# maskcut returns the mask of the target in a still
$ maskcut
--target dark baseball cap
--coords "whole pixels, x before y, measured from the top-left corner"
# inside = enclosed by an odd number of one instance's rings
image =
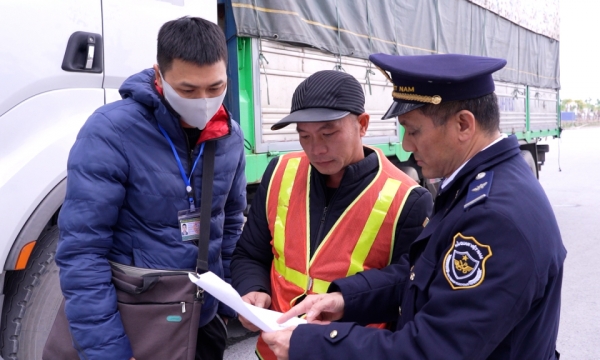
[[[394,118],[428,104],[436,105],[445,102],[478,98],[494,92],[495,86],[492,74],[504,67],[506,63],[505,59],[457,54],[424,55],[412,56],[404,56],[381,54],[373,54],[369,58],[386,76],[395,85],[392,93],[393,103],[382,119]]]
[[[307,122],[317,122],[337,120],[342,118],[351,113],[358,115],[364,113],[365,96],[361,85],[353,76],[341,71],[327,70],[317,72],[306,79],[296,88],[292,100],[291,113],[272,126],[271,130],[278,130],[292,123]]]

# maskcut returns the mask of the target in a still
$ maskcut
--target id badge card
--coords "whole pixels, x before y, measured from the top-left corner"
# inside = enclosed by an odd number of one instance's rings
[[[180,226],[181,237],[183,241],[190,241],[199,240],[200,234],[200,210],[183,210],[178,212],[179,228]]]

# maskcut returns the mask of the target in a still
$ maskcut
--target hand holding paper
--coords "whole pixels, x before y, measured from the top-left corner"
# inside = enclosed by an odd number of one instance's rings
[[[263,331],[269,332],[281,330],[287,327],[306,323],[306,320],[298,318],[292,318],[282,324],[278,324],[277,320],[283,313],[257,307],[244,302],[236,291],[226,282],[212,272],[207,272],[199,275],[191,273],[189,275],[190,280],[198,286],[206,291],[220,301],[236,311]]]
[[[244,302],[255,306],[260,308],[264,308],[268,309],[271,304],[271,299],[270,295],[264,292],[256,291],[252,291],[247,293],[241,297]],[[261,330],[249,321],[242,315],[238,313],[238,319],[243,326],[247,329],[254,332]],[[279,321],[278,319],[278,323],[282,323],[285,321]]]

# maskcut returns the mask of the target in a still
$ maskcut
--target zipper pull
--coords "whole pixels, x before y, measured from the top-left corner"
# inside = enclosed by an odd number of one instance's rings
[[[182,313],[185,313],[186,311],[185,302],[181,302],[182,309]]]

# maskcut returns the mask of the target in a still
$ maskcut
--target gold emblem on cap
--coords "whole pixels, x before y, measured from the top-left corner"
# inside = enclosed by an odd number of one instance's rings
[[[408,94],[396,91],[392,91],[392,96],[397,99],[427,103],[435,104],[436,105],[441,103],[442,99],[440,95],[429,96],[413,94]]]
[[[394,86],[394,90],[399,92],[408,93],[413,93],[415,92],[415,88],[411,86]]]
[[[394,90],[392,92],[392,97],[403,100],[421,102],[434,104],[436,105],[441,103],[442,99],[440,95],[429,96],[413,94],[408,94],[404,92],[396,91],[399,90],[403,90],[407,92],[415,92],[414,87],[402,87],[394,86]],[[389,82],[393,83],[391,76],[384,70],[380,67],[376,66],[386,78]]]

